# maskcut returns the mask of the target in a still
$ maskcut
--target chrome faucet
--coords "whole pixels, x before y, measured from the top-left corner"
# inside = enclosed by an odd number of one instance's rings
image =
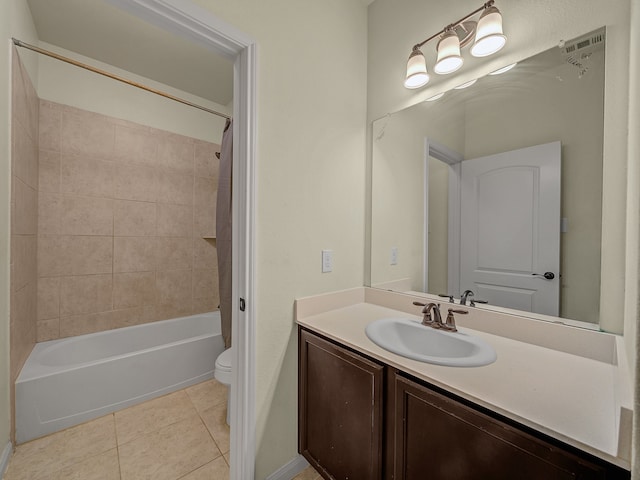
[[[427,304],[422,303],[415,301],[412,303],[417,306],[422,306],[423,319],[422,323],[423,325],[438,329],[443,328],[444,324],[443,324],[441,315],[440,310],[440,305],[432,302]]]
[[[469,297],[473,297],[474,295],[473,291],[469,290],[466,290],[462,293],[460,301],[460,305],[466,305],[467,298]]]

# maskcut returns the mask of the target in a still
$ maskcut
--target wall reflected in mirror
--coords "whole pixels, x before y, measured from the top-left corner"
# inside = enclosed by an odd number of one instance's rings
[[[553,194],[559,195],[558,237],[559,255],[555,281],[557,285],[557,316],[597,324],[599,320],[601,272],[602,196],[605,58],[604,33],[602,28],[520,62],[506,73],[482,77],[469,88],[451,90],[436,101],[424,102],[377,120],[373,126],[370,286],[411,293],[449,294],[459,298],[462,291],[470,289],[491,305],[547,314],[549,310],[539,311],[534,301],[511,301],[494,287],[468,278],[463,272],[471,250],[483,250],[478,242],[469,242],[467,233],[470,223],[487,227],[489,215],[475,204],[466,202],[462,213],[460,203],[469,184],[479,186],[477,179],[467,181],[469,167],[479,160],[554,142],[560,145],[560,180]],[[501,233],[488,245],[493,252],[508,251],[520,258],[521,272],[502,265],[503,277],[541,273],[534,271],[547,247],[534,247],[529,253],[519,248],[531,233],[520,224],[520,216],[504,214],[517,210],[513,199],[501,197],[503,184],[495,183],[495,177],[483,187],[496,206],[490,211],[499,212],[501,199],[507,207],[500,216],[508,218],[509,225],[491,224],[491,230]],[[522,202],[533,212],[550,192],[543,187],[535,194],[525,183],[515,189],[524,193]],[[516,285],[508,287],[525,299],[536,295]],[[532,220],[531,231],[540,237],[541,225]],[[471,269],[484,270],[481,261]],[[540,180],[533,172],[530,183]]]

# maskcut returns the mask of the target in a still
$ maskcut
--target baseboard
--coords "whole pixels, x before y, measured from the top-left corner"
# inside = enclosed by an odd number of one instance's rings
[[[265,480],[290,480],[310,465],[302,455],[298,455],[289,462],[281,467],[266,478]]]
[[[11,457],[13,448],[11,442],[8,442],[1,455],[0,456],[0,478],[3,478],[7,468],[9,461]]]

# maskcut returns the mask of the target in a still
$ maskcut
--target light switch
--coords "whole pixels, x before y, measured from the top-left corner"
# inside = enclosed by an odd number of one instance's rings
[[[398,249],[397,247],[393,247],[391,248],[390,257],[390,265],[397,265],[398,261]]]
[[[333,266],[333,251],[331,250],[322,250],[322,272],[325,273],[332,272]]]

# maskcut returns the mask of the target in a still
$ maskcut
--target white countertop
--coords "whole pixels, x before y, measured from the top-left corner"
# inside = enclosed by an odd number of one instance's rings
[[[391,298],[393,303],[400,301],[410,305],[412,298],[405,295],[390,297],[391,293],[385,292],[381,296],[371,291],[361,294],[356,290],[296,300],[296,319],[298,324],[471,401],[624,468],[629,468],[629,461],[630,401],[625,383],[626,372],[620,372],[620,362],[615,354],[608,362],[601,359],[611,356],[607,349],[616,344],[615,336],[594,332],[588,333],[605,337],[590,337],[590,353],[585,356],[540,345],[539,333],[532,335],[533,343],[516,339],[518,335],[510,331],[510,338],[482,330],[484,312],[471,308],[459,307],[469,310],[469,315],[457,318],[460,331],[480,337],[497,351],[497,360],[492,364],[480,367],[447,367],[418,362],[392,353],[374,344],[365,334],[365,328],[368,323],[381,318],[398,317],[421,319],[421,316],[375,304]],[[521,335],[526,339],[528,331],[534,330],[519,317],[508,315],[509,330],[522,321]],[[561,326],[550,324],[549,334],[555,337],[565,335],[569,338],[571,331],[555,336]],[[598,346],[600,339],[606,353],[592,355]],[[464,317],[464,325],[479,325],[474,330],[461,326]],[[573,331],[580,338],[584,331]],[[496,331],[496,326],[485,330]]]

